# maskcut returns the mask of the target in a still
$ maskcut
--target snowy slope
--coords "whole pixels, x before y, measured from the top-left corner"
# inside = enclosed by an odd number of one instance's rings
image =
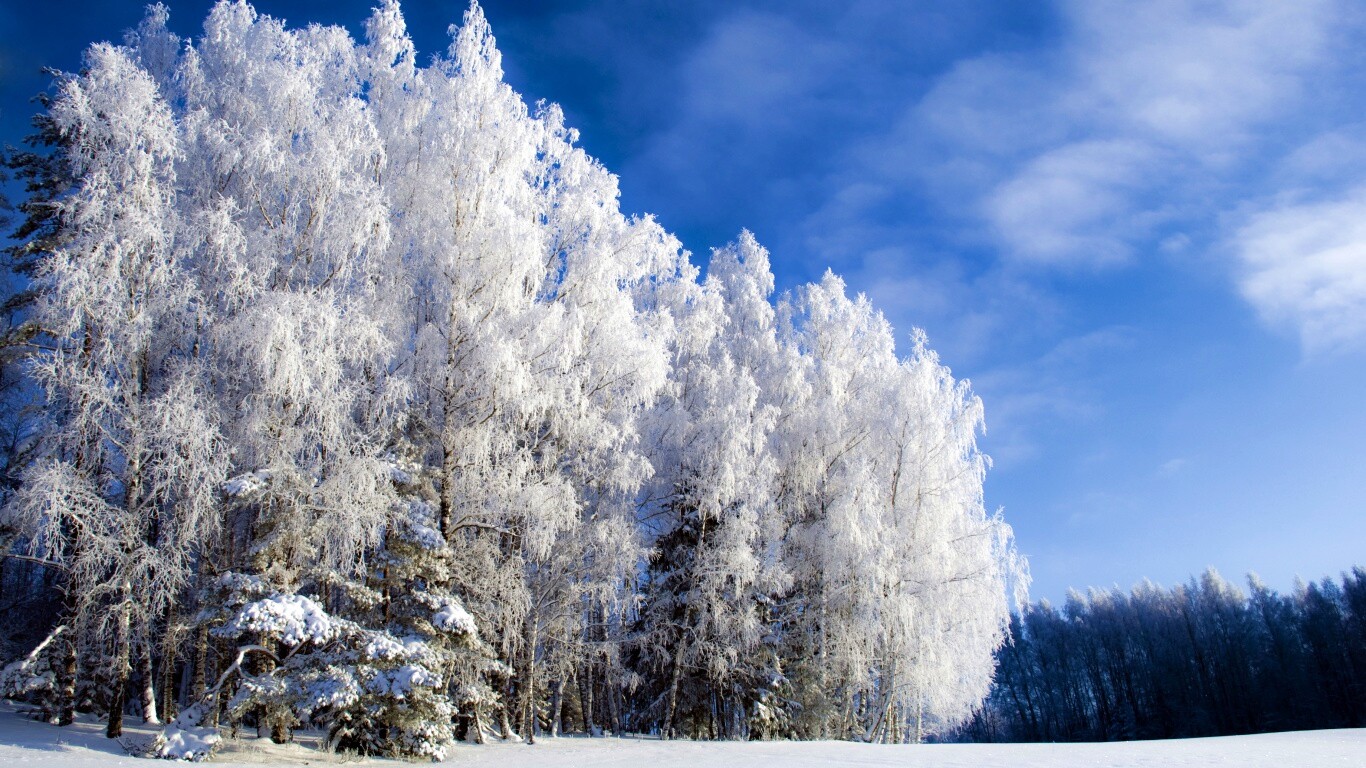
[[[1305,768],[1366,766],[1366,729],[1314,731],[1175,741],[1096,744],[952,745],[886,746],[830,742],[666,743],[650,739],[576,738],[544,739],[534,746],[503,744],[455,747],[447,758],[446,764],[506,768],[547,768],[592,766],[596,768],[696,768],[700,766],[741,766],[745,768],[788,768],[906,766],[921,768],[1214,768]],[[122,766],[149,768],[157,764],[123,755],[117,744],[102,738],[100,724],[88,721],[63,729],[17,717],[11,704],[0,705],[0,766],[31,768],[72,768]],[[340,758],[295,745],[279,746],[243,738],[211,764],[220,766],[315,765],[343,762]],[[412,764],[374,759],[365,764],[391,766]]]

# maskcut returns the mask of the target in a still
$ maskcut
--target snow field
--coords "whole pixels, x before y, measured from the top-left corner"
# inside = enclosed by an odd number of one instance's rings
[[[700,768],[706,766],[742,766],[746,768],[798,768],[904,766],[920,768],[1315,768],[1366,766],[1366,729],[1342,729],[1181,740],[1092,744],[966,744],[876,745],[841,742],[666,742],[645,738],[544,738],[532,747],[520,744],[456,745],[442,763],[455,766],[495,766],[499,768],[640,768]],[[63,729],[21,717],[12,703],[0,704],[0,765],[28,768],[109,768],[115,766],[151,768],[158,764],[122,754],[119,744],[102,737],[102,724],[87,719]],[[290,766],[353,763],[354,758],[323,753],[298,744],[279,746],[253,737],[227,741],[224,750],[210,766]],[[359,764],[393,766],[409,764],[390,760],[368,759]],[[140,726],[130,729],[133,738],[145,738],[151,733]]]
[[[539,741],[534,747],[500,744],[483,746],[461,745],[448,754],[447,764],[498,766],[502,768],[551,768],[561,766],[592,766],[596,768],[698,768],[702,766],[742,766],[746,768],[821,768],[841,766],[914,766],[918,768],[1205,768],[1323,768],[1329,766],[1366,766],[1366,729],[1312,731],[1182,740],[1086,744],[952,744],[884,745],[837,742],[664,742],[651,739],[589,739],[575,738]]]

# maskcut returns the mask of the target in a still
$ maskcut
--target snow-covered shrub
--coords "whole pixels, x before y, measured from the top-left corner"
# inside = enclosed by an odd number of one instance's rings
[[[16,698],[51,689],[53,685],[55,677],[48,665],[45,656],[34,657],[26,656],[10,663],[0,670],[0,698]]]
[[[367,628],[355,622],[331,616],[311,598],[295,594],[278,594],[244,604],[215,634],[241,642],[258,643],[266,654],[279,650],[265,670],[244,676],[229,709],[239,719],[254,712],[272,722],[304,723],[325,729],[331,748],[385,756],[441,758],[454,736],[452,725],[456,711],[447,694],[447,670],[456,665],[451,651],[414,634]],[[475,642],[474,622],[458,601],[448,596],[437,613],[448,639],[462,637]]]
[[[304,707],[312,721],[327,725],[331,744],[335,749],[349,749],[368,754],[443,758],[447,744],[453,741],[452,723],[455,710],[444,693],[446,681],[440,671],[442,654],[416,638],[399,639],[389,633],[367,630],[333,653],[333,658],[307,681],[310,697]]]
[[[21,699],[38,704],[49,716],[59,711],[55,700],[57,675],[55,667],[60,661],[54,656],[61,644],[53,642],[68,629],[65,625],[59,625],[42,642],[26,655],[9,663],[0,670],[0,699],[8,698]]]
[[[202,702],[186,708],[170,723],[166,726],[153,743],[153,756],[168,759],[188,760],[197,762],[207,759],[217,750],[222,740],[216,728],[204,727],[200,725],[206,713],[206,707]]]
[[[748,723],[750,738],[754,740],[770,740],[779,738],[790,730],[792,719],[788,709],[791,703],[781,699],[772,691],[762,691],[759,699],[751,705]]]

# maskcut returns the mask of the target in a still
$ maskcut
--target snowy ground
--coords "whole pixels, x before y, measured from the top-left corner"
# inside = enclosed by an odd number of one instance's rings
[[[454,747],[446,764],[503,768],[641,768],[697,768],[703,766],[741,766],[745,768],[787,768],[909,766],[920,768],[1201,768],[1222,766],[1244,768],[1315,768],[1331,766],[1366,767],[1366,728],[1158,742],[1051,745],[946,745],[884,746],[829,742],[710,743],[688,742],[666,743],[648,739],[578,738],[544,739],[536,745],[504,744]],[[103,738],[101,725],[90,720],[62,729],[18,717],[12,704],[0,704],[0,767],[67,768],[126,766],[145,768],[154,764],[122,754],[118,744]],[[281,746],[245,739],[229,743],[227,750],[210,764],[220,766],[294,766],[346,763],[343,756],[329,755],[297,745]],[[407,763],[375,760],[364,763],[377,766],[399,766]],[[134,739],[149,732],[135,727]]]
[[[500,768],[547,768],[551,766],[592,766],[596,768],[693,768],[697,766],[739,766],[743,768],[788,768],[906,766],[921,768],[1172,768],[1225,766],[1243,768],[1317,768],[1331,766],[1366,767],[1366,729],[1318,731],[1176,741],[1054,745],[1048,744],[990,745],[985,744],[888,746],[832,742],[666,743],[650,740],[573,739],[547,740],[532,747],[517,745],[496,745],[483,748],[459,747],[448,759],[448,763],[496,766]]]

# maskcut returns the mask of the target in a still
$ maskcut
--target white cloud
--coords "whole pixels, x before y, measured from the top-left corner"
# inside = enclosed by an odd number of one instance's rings
[[[1366,123],[1353,123],[1318,134],[1288,153],[1275,170],[1272,181],[1278,189],[1311,188],[1348,189],[1366,176]]]
[[[1336,13],[1330,0],[1302,0],[1292,3],[1268,3],[1255,0],[1225,0],[1221,2],[1156,1],[1130,4],[1099,3],[1080,0],[1069,5],[1069,13],[1076,35],[1072,55],[1078,83],[1067,99],[1092,115],[1113,112],[1113,119],[1126,123],[1114,127],[1205,152],[1216,152],[1256,121],[1278,115],[1303,88],[1302,72],[1323,57],[1327,35]]]
[[[1188,459],[1181,457],[1176,457],[1163,462],[1158,469],[1158,475],[1164,477],[1176,475],[1184,470],[1191,463]]]
[[[620,78],[653,95],[645,132],[621,166],[627,192],[671,200],[666,216],[728,233],[748,225],[788,259],[801,259],[808,278],[831,266],[877,296],[901,332],[914,320],[966,355],[1079,330],[1076,316],[1044,327],[1036,308],[1067,301],[1055,273],[1115,269],[1143,256],[1170,264],[1195,262],[1217,240],[1236,237],[1239,251],[1264,251],[1274,205],[1236,232],[1221,228],[1221,215],[1288,187],[1341,191],[1366,167],[1366,146],[1341,116],[1356,100],[1347,94],[1362,13],[1346,0],[1267,3],[1257,0],[1058,0],[1043,30],[1010,40],[974,36],[970,10],[936,27],[934,14],[887,2],[730,5],[698,25],[665,82]],[[1272,321],[1302,329],[1307,343],[1347,332],[1349,312],[1322,306],[1331,290],[1261,285],[1270,267],[1239,262],[1242,293]],[[1338,88],[1337,114],[1322,106],[1329,89]]]
[[[1268,322],[1298,330],[1303,346],[1310,352],[1323,352],[1347,346],[1366,338],[1366,185],[1337,199],[1319,202],[1287,203],[1252,215],[1235,235],[1235,245],[1243,270],[1240,282],[1242,292]]]
[[[1112,266],[1126,262],[1138,248],[1150,246],[1160,223],[1211,218],[1223,204],[1208,192],[1247,167],[1267,135],[1295,118],[1312,76],[1330,55],[1329,37],[1343,10],[1331,0],[1290,3],[1164,1],[1136,3],[1078,2],[1064,5],[1065,34],[1058,46],[1026,55],[989,54],[955,65],[910,113],[911,128],[901,128],[887,143],[900,143],[917,130],[943,145],[948,162],[932,157],[923,178],[935,183],[970,170],[969,184],[959,189],[988,224],[1007,263],[1068,268]]]
[[[959,61],[938,78],[907,116],[908,125],[899,126],[898,133],[926,131],[932,135],[949,138],[957,147],[969,149],[970,154],[1007,159],[1065,141],[1067,137],[1066,125],[1051,113],[1062,88],[1047,61],[1016,54],[989,53],[978,57]],[[901,138],[894,135],[890,143],[894,144]]]
[[[1093,364],[1095,360],[1131,347],[1136,343],[1139,334],[1133,327],[1117,325],[1105,327],[1061,340],[1039,361],[1050,369],[1060,369]]]
[[[816,37],[790,19],[776,14],[742,11],[720,21],[684,64],[685,79],[686,120],[734,122],[759,133],[778,121],[790,120],[794,115],[781,107],[808,100],[848,53]]]
[[[986,214],[1000,237],[1012,247],[1007,255],[1019,260],[1040,263],[1104,266],[1123,261],[1130,253],[1126,236],[1147,218],[1135,215],[1131,196],[1143,186],[1145,171],[1152,164],[1156,152],[1146,144],[1127,140],[1075,142],[1034,158],[1013,177],[996,187],[985,203]]]

